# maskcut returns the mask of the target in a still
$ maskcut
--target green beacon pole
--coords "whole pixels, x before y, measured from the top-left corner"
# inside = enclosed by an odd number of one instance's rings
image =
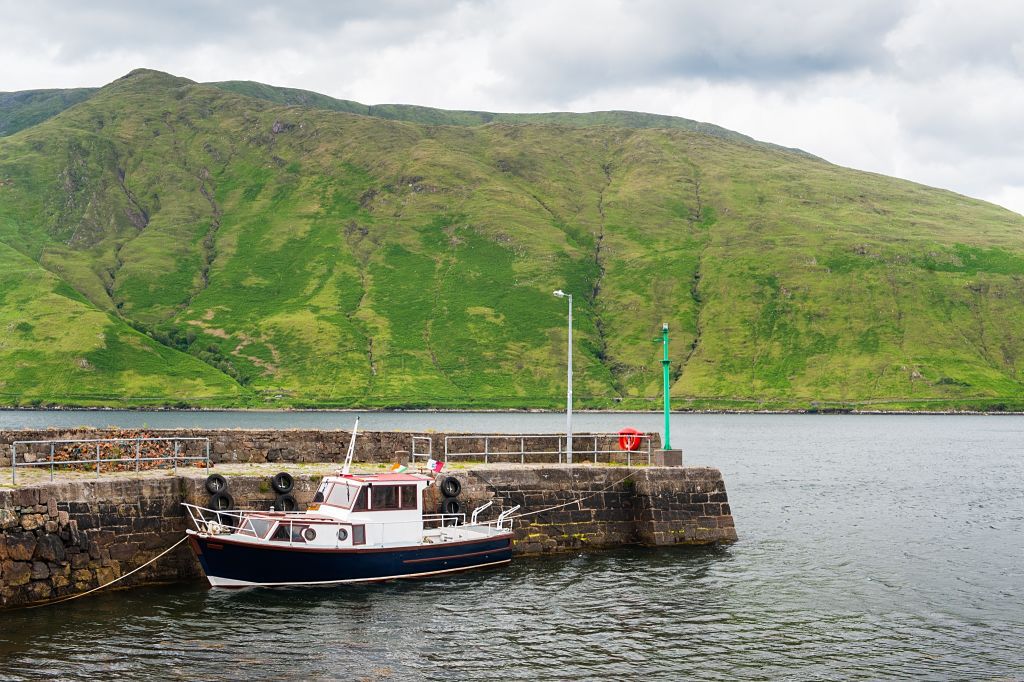
[[[669,384],[669,366],[670,364],[668,350],[668,324],[666,321],[662,328],[663,358],[662,362],[663,370],[664,422],[664,438],[663,449],[668,450],[672,449],[670,443],[670,407]]]

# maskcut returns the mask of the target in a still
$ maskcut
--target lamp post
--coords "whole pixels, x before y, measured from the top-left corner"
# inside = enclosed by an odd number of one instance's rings
[[[572,414],[572,386],[573,382],[572,375],[572,351],[573,347],[572,340],[572,296],[559,289],[553,292],[553,295],[559,298],[568,298],[568,354],[567,387],[566,427],[567,435],[567,463],[572,464],[573,443],[572,442],[572,426],[571,422]]]
[[[670,392],[669,377],[670,363],[668,349],[668,324],[666,321],[662,328],[663,358],[662,362],[663,370],[663,398],[664,420],[664,441],[662,450],[671,450],[670,439],[670,401],[669,390]]]

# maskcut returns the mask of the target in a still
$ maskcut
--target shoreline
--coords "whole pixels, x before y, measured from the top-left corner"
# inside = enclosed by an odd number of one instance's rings
[[[69,406],[0,406],[0,412],[77,412],[92,413],[115,412],[164,413],[235,413],[244,414],[333,413],[344,414],[369,413],[446,414],[565,414],[564,410],[536,408],[484,408],[472,409],[438,408],[241,408],[225,407],[221,408],[195,407],[184,408],[136,406],[113,407],[95,406],[91,407]],[[819,409],[744,410],[740,409],[672,409],[670,415],[829,415],[958,416],[1023,416],[1024,411],[1002,410],[883,410],[823,408]],[[579,409],[573,408],[573,414],[645,415],[662,414],[662,410],[625,410]]]

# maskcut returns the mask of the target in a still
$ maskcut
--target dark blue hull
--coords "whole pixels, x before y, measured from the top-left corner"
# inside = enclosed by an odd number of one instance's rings
[[[191,544],[211,584],[218,586],[325,584],[374,581],[435,575],[507,563],[512,557],[511,533],[489,538],[462,542],[396,548],[314,549],[245,544],[210,536],[191,535]]]

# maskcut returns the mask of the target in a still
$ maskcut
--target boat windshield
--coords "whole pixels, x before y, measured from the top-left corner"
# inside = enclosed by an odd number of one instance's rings
[[[328,494],[325,500],[327,504],[338,507],[349,508],[359,492],[360,486],[352,486],[342,483],[334,485]]]
[[[273,522],[273,520],[248,517],[249,522],[256,537],[265,538]]]

